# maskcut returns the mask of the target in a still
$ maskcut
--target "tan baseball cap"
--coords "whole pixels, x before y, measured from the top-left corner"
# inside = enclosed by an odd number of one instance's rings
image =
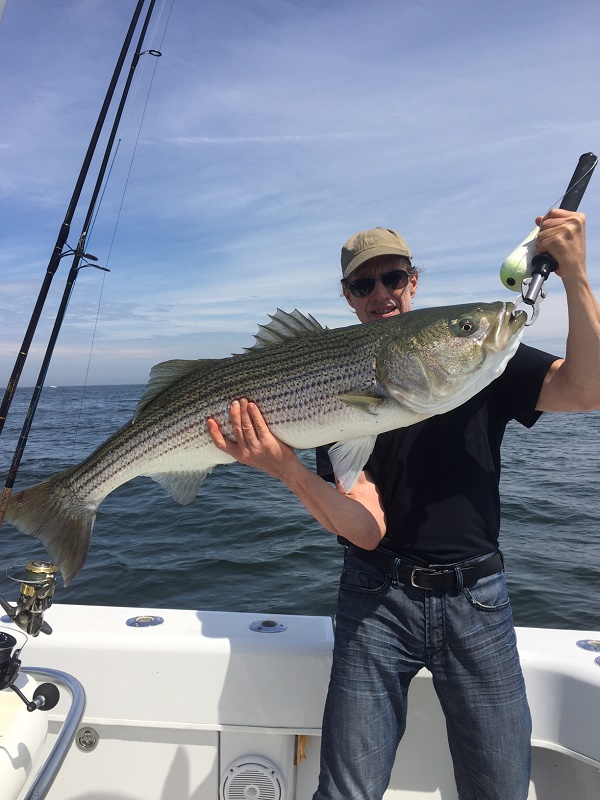
[[[343,246],[341,252],[341,264],[343,278],[347,278],[355,269],[368,260],[374,257],[384,255],[397,255],[405,257],[412,261],[412,255],[405,240],[395,231],[383,228],[375,228],[359,232],[351,237]]]

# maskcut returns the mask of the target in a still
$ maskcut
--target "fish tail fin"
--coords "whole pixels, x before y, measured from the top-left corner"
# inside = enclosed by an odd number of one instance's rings
[[[34,536],[40,540],[52,558],[59,566],[66,586],[84,565],[88,553],[94,523],[98,506],[85,501],[68,491],[63,483],[59,487],[57,479],[64,477],[64,472],[43,482],[15,494],[9,500],[5,518],[22,532]]]

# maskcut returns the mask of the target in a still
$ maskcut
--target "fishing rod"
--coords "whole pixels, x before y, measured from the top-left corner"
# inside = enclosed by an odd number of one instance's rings
[[[577,210],[598,161],[598,157],[592,152],[581,155],[570,182],[561,202],[559,208],[573,212]],[[523,290],[522,299],[525,304],[535,306],[538,301],[544,282],[550,274],[558,269],[559,264],[549,253],[541,253],[534,256],[531,263],[533,268],[531,277]]]
[[[138,0],[93,132],[63,221],[58,234],[57,238],[35,306],[0,407],[0,435],[3,430],[7,415],[23,369],[53,278],[63,257],[79,252],[70,249],[63,253],[72,220],[76,210],[102,130],[104,126],[111,102],[144,5],[147,0]],[[79,255],[90,258],[83,251]]]
[[[154,8],[156,0],[150,0],[143,23],[127,78],[120,99],[90,202],[76,249],[67,251],[64,255],[74,254],[73,260],[37,381],[13,458],[0,499],[0,526],[2,525],[36,410],[59,333],[63,323],[70,298],[80,269],[90,266],[106,271],[110,271],[105,267],[87,262],[96,258],[85,253],[85,244],[118,129],[137,65],[141,56],[147,54],[158,57],[162,54],[157,50],[141,50]],[[145,0],[139,0],[134,16],[136,23],[139,18],[138,7],[140,12]]]

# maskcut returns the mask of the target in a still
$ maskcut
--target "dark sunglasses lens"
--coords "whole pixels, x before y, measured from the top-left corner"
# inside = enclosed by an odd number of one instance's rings
[[[398,269],[382,274],[379,278],[386,288],[393,291],[399,288],[404,288],[408,282],[408,273],[404,270]],[[355,297],[365,297],[371,294],[375,287],[376,279],[372,277],[366,277],[357,279],[349,284],[348,288],[351,294]]]
[[[395,290],[399,288],[404,288],[408,282],[408,273],[404,270],[399,269],[391,271],[382,275],[381,276],[381,281],[385,287],[391,290]]]
[[[375,286],[375,279],[370,277],[367,278],[357,279],[351,282],[348,287],[351,294],[355,297],[365,297],[372,293]]]

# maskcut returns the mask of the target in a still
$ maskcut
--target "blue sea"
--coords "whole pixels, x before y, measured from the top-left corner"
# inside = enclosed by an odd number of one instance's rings
[[[89,557],[83,570],[66,589],[58,580],[56,602],[163,608],[245,611],[271,615],[278,613],[334,614],[342,551],[334,536],[321,529],[286,488],[262,473],[237,464],[216,467],[191,505],[179,506],[152,480],[140,477],[116,490],[104,501],[97,516]],[[600,413],[545,415],[531,431],[511,423],[504,440],[502,492],[503,512],[502,542],[516,625],[600,630]],[[15,485],[15,492],[83,459],[131,416],[144,389],[143,385],[85,387],[45,387]],[[5,524],[0,533],[0,594],[15,602],[18,586],[7,578],[6,568],[36,558],[48,558],[39,542]],[[0,442],[0,465],[3,485],[32,392],[19,388],[16,393]],[[312,452],[300,454],[307,465],[315,466]]]

